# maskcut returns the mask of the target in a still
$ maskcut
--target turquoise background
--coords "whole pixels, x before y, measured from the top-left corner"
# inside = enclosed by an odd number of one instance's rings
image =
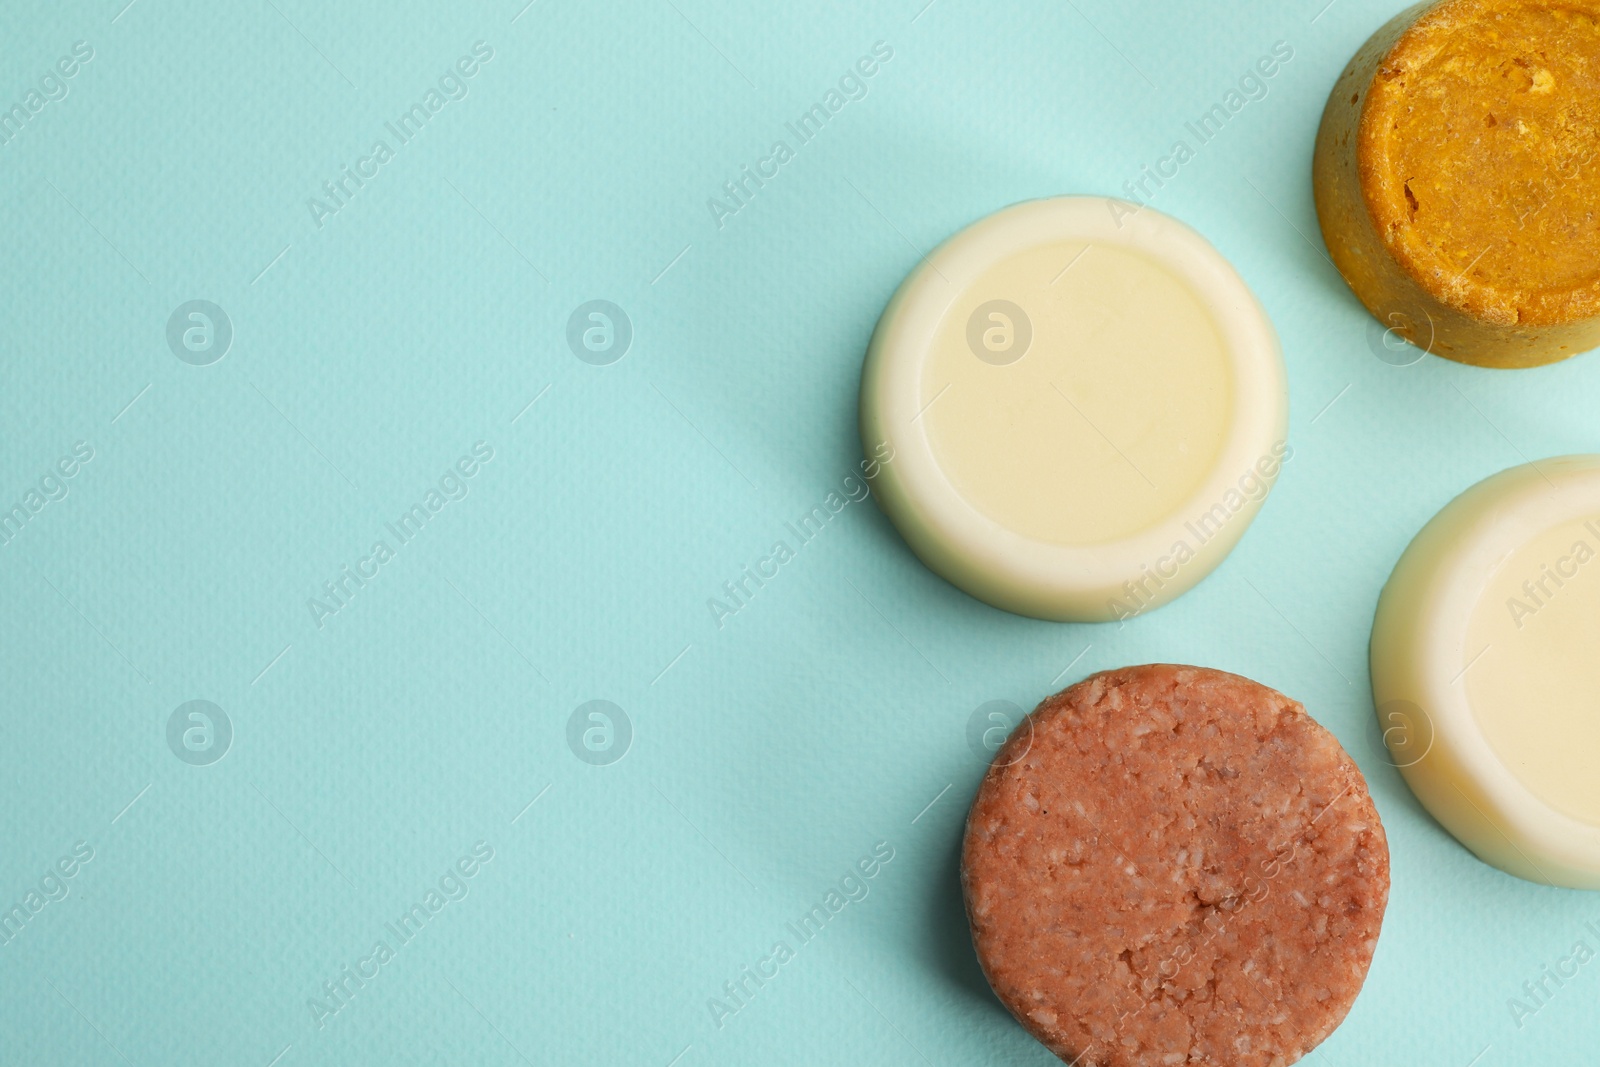
[[[1324,256],[1311,200],[1310,151],[1324,98],[1343,63],[1398,3],[925,2],[746,5],[707,0],[353,5],[113,1],[10,6],[0,20],[0,109],[19,102],[78,40],[94,54],[0,151],[4,207],[0,505],[18,503],[81,440],[94,454],[0,551],[4,826],[0,906],[22,901],[79,841],[94,854],[0,951],[0,1061],[8,1064],[1053,1063],[988,994],[971,953],[955,883],[959,830],[984,762],[966,741],[973,710],[996,699],[1025,707],[1093,670],[1156,659],[1249,674],[1302,700],[1365,769],[1390,836],[1394,892],[1368,984],[1347,1021],[1307,1063],[1578,1063],[1600,1035],[1600,963],[1588,964],[1519,1029],[1506,1002],[1600,923],[1600,898],[1521,882],[1475,860],[1424,814],[1376,746],[1364,654],[1377,590],[1413,532],[1470,482],[1529,458],[1597,449],[1595,357],[1514,373],[1394,356]],[[858,468],[855,397],[862,350],[884,300],[921,255],[958,228],[1012,201],[1065,192],[1120,193],[1281,40],[1295,55],[1153,201],[1206,234],[1252,284],[1280,329],[1292,388],[1292,461],[1234,556],[1189,596],[1126,626],[1042,624],[986,608],[925,571],[870,502],[851,503],[721,627],[707,604]],[[894,53],[827,125],[721,226],[708,204],[880,40]],[[307,205],[480,40],[493,57],[320,228]],[[421,930],[319,1026],[308,1002],[351,967],[474,846],[493,851]],[[576,358],[565,337],[572,310],[598,298],[622,307],[634,331],[624,358],[603,367]],[[191,366],[166,343],[168,316],[195,298],[224,308],[234,335],[221,361]],[[221,761],[193,767],[168,748],[167,720],[190,699],[222,707],[234,734]],[[568,718],[596,698],[621,707],[633,732],[624,759],[594,766],[568,747]],[[494,454],[405,546],[385,530],[479,442]],[[878,846],[894,856],[809,944],[785,930]],[[306,603],[381,538],[395,555],[321,627]],[[795,954],[720,1028],[707,1003],[781,939]]]

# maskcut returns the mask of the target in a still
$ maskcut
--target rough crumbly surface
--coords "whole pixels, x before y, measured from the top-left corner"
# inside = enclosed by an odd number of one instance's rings
[[[1347,1013],[1362,985],[1375,947],[1388,895],[1389,863],[1385,834],[1358,768],[1333,737],[1283,694],[1237,675],[1197,667],[1151,665],[1099,673],[1044,701],[996,755],[969,813],[963,850],[962,883],[977,956],[995,993],[1025,1028],[1065,1061],[1099,1067],[1174,1067],[1204,1063],[1262,1067],[1291,1064],[1328,1036]]]
[[[1382,322],[1421,346],[1458,360],[1492,366],[1527,366],[1568,357],[1600,342],[1600,3],[1595,0],[1447,0],[1411,8],[1382,28],[1358,53],[1334,88],[1324,114],[1314,168],[1319,213],[1330,253],[1358,295]]]
[[[1360,128],[1369,155],[1366,190],[1376,222],[1393,233],[1393,251],[1437,296],[1456,297],[1484,317],[1558,322],[1595,314],[1600,269],[1600,9],[1592,2],[1549,3],[1520,0],[1455,0],[1432,9],[1404,34],[1380,65]]]

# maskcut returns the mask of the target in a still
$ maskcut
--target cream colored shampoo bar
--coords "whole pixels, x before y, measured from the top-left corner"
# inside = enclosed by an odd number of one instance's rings
[[[1275,332],[1260,305],[1231,266],[1194,230],[1151,209],[1096,197],[1063,197],[1014,205],[968,227],[937,249],[900,286],[877,324],[864,365],[859,418],[868,455],[893,454],[872,482],[877,499],[914,551],[930,568],[978,599],[1016,613],[1059,621],[1123,620],[1166,602],[1196,584],[1226,556],[1256,513],[1287,456],[1285,373]]]
[[[1600,888],[1600,776],[1594,764],[1600,749],[1600,456],[1580,455],[1539,461],[1494,475],[1461,494],[1424,527],[1401,557],[1380,597],[1371,639],[1371,677],[1380,726],[1393,757],[1415,794],[1440,823],[1483,860],[1526,879],[1576,888]]]

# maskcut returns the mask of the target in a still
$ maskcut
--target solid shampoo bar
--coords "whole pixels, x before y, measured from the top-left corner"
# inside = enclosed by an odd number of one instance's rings
[[[978,960],[996,995],[1030,1033],[1073,1067],[1287,1067],[1325,1039],[1347,1014],[1363,984],[1379,935],[1390,883],[1386,836],[1360,771],[1336,740],[1293,699],[1243,677],[1205,668],[1157,664],[1099,673],[1044,701],[1000,748],[972,803],[963,843],[961,881]]]
[[[1355,293],[1380,322],[1419,347],[1454,360],[1491,367],[1525,367],[1564,359],[1600,344],[1600,6],[1593,0],[1447,0],[1413,6],[1382,27],[1358,52],[1332,90],[1323,116],[1314,157],[1315,200],[1328,252]]]
[[[1096,197],[1065,197],[1018,204],[971,225],[936,249],[900,286],[877,324],[863,369],[860,420],[868,455],[894,449],[873,480],[875,496],[912,548],[933,570],[977,598],[1013,612],[1049,619],[1091,621],[1126,619],[1165,602],[1200,581],[1237,543],[1287,456],[1285,374],[1274,328],[1243,281],[1209,243],[1188,227],[1154,210]]]
[[[1543,460],[1499,473],[1466,490],[1428,523],[1404,551],[1380,597],[1371,638],[1371,678],[1379,725],[1395,762],[1420,800],[1439,822],[1482,859],[1526,879],[1571,887],[1600,889],[1600,778],[1593,763],[1600,750],[1600,529],[1600,455]]]

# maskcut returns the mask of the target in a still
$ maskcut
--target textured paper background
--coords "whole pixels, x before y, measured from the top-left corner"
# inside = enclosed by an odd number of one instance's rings
[[[1595,357],[1517,373],[1381,358],[1381,336],[1324,258],[1310,197],[1310,150],[1326,92],[1351,52],[1397,8],[1393,0],[1228,4],[1133,2],[742,5],[694,0],[358,5],[110,0],[7,8],[0,107],[20,103],[80,40],[94,52],[0,149],[4,204],[0,504],[19,503],[82,440],[94,454],[0,551],[4,823],[0,903],[21,902],[80,840],[93,854],[0,951],[0,1060],[7,1064],[1052,1063],[987,993],[970,951],[955,883],[958,829],[984,763],[967,742],[968,719],[989,700],[1025,706],[1090,671],[1136,661],[1188,661],[1246,673],[1303,700],[1368,773],[1393,848],[1393,900],[1368,984],[1347,1022],[1311,1061],[1330,1065],[1578,1062],[1597,1036],[1600,963],[1587,964],[1519,1029],[1506,1002],[1600,923],[1600,897],[1523,883],[1477,862],[1427,818],[1376,749],[1364,654],[1376,593],[1409,536],[1447,499],[1482,476],[1529,458],[1597,448]],[[1124,628],[1028,622],[970,600],[922,569],[871,503],[850,503],[720,629],[707,603],[856,469],[855,396],[862,349],[884,300],[921,254],[963,225],[1012,201],[1063,192],[1122,193],[1281,40],[1294,55],[1153,200],[1207,235],[1255,288],[1281,331],[1292,388],[1292,462],[1238,552],[1191,595]],[[494,857],[319,1028],[308,1002],[342,976],[479,841]],[[234,330],[226,356],[205,366],[179,360],[165,337],[173,311],[198,298],[221,306]],[[587,700],[613,701],[632,726],[625,759],[593,766],[568,747],[567,720]],[[634,334],[623,358],[603,367],[574,357],[567,318],[591,299],[620,306]],[[223,708],[233,735],[222,760],[195,767],[167,745],[168,718],[191,699]],[[785,930],[882,841],[894,856],[816,939],[802,945]],[[494,454],[406,545],[385,530],[481,440]],[[785,130],[879,42],[893,55],[806,145]],[[481,40],[493,53],[407,144],[385,130]],[[380,539],[395,555],[320,628],[306,603]],[[781,139],[794,155],[721,226],[707,201]],[[707,1002],[784,939],[795,955],[718,1027]],[[307,204],[344,167],[377,169],[320,228]],[[393,158],[362,165],[379,138]]]

